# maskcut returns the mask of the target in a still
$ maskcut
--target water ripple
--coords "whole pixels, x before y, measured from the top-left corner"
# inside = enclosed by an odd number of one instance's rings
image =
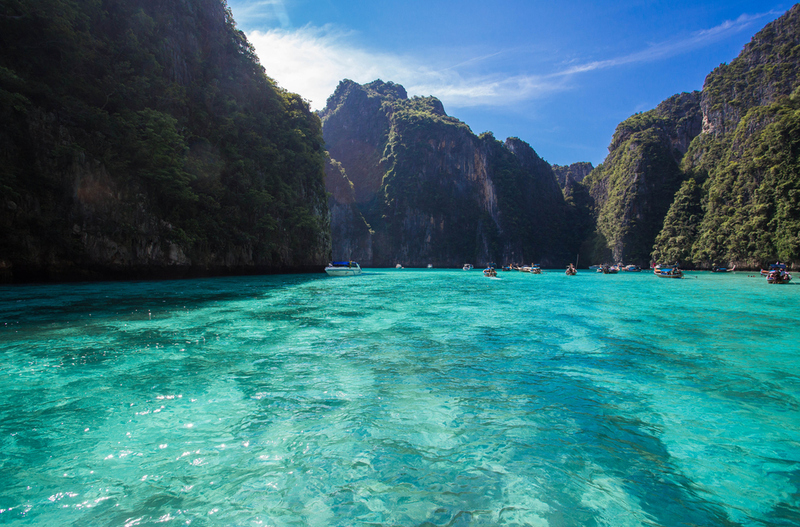
[[[800,523],[799,299],[792,288],[766,288],[761,280],[696,272],[684,281],[662,281],[645,273],[613,276],[505,273],[496,281],[458,270],[367,271],[362,277],[276,276],[181,281],[3,287],[0,303],[0,472],[0,523],[12,525],[492,525],[795,525]],[[780,332],[764,320],[784,320]]]

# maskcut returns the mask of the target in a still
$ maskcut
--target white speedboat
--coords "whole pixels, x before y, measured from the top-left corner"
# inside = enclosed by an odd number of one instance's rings
[[[468,271],[473,269],[473,265],[471,264],[466,263],[462,268],[463,270]]]
[[[361,268],[357,262],[349,261],[347,262],[332,262],[325,268],[325,272],[330,276],[353,276],[361,274]]]

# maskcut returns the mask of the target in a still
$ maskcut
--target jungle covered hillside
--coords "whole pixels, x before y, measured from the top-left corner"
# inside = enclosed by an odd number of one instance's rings
[[[0,275],[6,280],[179,276],[195,274],[296,270],[323,265],[330,256],[330,230],[324,179],[325,154],[320,121],[300,96],[284,91],[268,77],[243,33],[238,30],[224,0],[83,0],[3,0],[0,21],[0,227]]]
[[[759,31],[731,64],[722,64],[707,76],[702,91],[676,95],[649,112],[637,114],[619,125],[612,140],[607,158],[583,182],[591,192],[597,225],[593,243],[595,258],[644,264],[650,261],[677,262],[687,267],[710,268],[713,264],[754,269],[779,259],[795,267],[800,263],[800,5],[796,5],[784,15]]]

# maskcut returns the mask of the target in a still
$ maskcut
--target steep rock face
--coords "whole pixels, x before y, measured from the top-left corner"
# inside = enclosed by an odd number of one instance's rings
[[[758,33],[735,60],[714,70],[706,79],[701,103],[704,114],[704,133],[694,139],[681,165],[687,181],[673,203],[653,250],[653,258],[674,257],[691,266],[707,268],[714,264],[736,265],[742,268],[757,268],[779,259],[795,266],[800,262],[800,164],[797,156],[800,138],[800,5],[796,5]]]
[[[619,125],[612,139],[607,158],[584,180],[595,203],[598,235],[610,250],[614,261],[624,261],[644,265],[648,264],[654,240],[661,228],[662,221],[684,177],[678,166],[693,138],[701,132],[702,122],[699,91],[676,95],[661,103],[656,109],[633,116]]]
[[[331,224],[332,250],[333,260],[342,261],[356,261],[365,266],[372,266],[372,233],[356,201],[354,186],[345,172],[341,164],[331,158],[326,165],[326,187],[329,193],[328,206],[331,216]]]
[[[594,168],[592,164],[588,162],[578,162],[568,165],[552,165],[552,169],[562,190],[567,187],[569,181],[578,182],[582,182],[585,177],[589,175]]]
[[[320,122],[301,98],[278,88],[264,73],[252,49],[221,0],[69,2],[65,0],[44,0],[34,3],[12,2],[0,22],[0,184],[4,198],[0,211],[0,273],[5,280],[123,278],[318,269],[331,257],[327,203],[324,185],[324,154]]]
[[[407,98],[404,89],[396,84],[377,81],[362,85],[346,80],[341,82],[321,113],[325,142],[331,156],[341,163],[353,183],[355,199],[372,231],[373,266],[391,266],[400,263],[406,266],[459,266],[465,262],[481,264],[491,261],[521,262],[539,259],[557,261],[564,251],[564,240],[553,241],[552,227],[561,227],[566,206],[552,171],[526,143],[511,138],[504,146],[489,133],[476,137],[464,123],[446,115],[440,101],[434,98]]]

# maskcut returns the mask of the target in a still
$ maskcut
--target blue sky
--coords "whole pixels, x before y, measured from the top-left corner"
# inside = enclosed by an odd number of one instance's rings
[[[340,80],[347,78],[363,84],[379,78],[404,85],[409,95],[434,96],[442,101],[447,113],[467,123],[476,134],[491,130],[500,141],[513,135],[527,142],[548,162],[560,165],[586,160],[596,165],[603,160],[616,125],[633,114],[654,108],[659,102],[677,93],[701,89],[705,78],[718,64],[731,62],[756,32],[790,8],[792,3],[751,0],[703,1],[580,1],[364,0],[228,0],[238,27],[247,34],[269,76],[281,86],[308,99],[314,109],[322,109]]]

